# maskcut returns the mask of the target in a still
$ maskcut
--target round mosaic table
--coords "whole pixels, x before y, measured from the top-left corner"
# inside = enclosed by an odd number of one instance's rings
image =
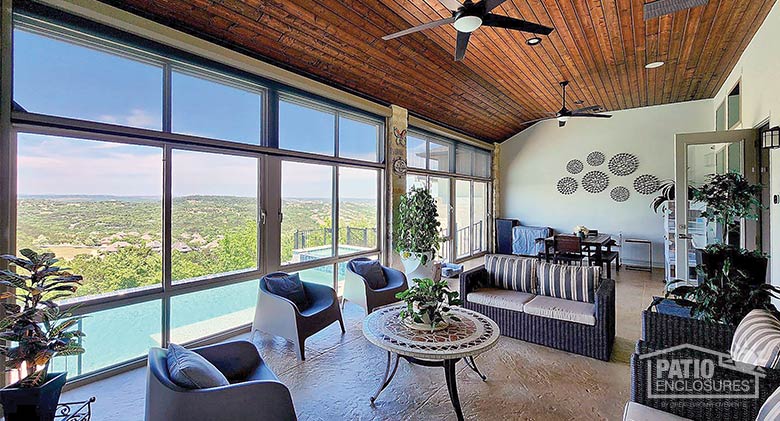
[[[480,354],[495,346],[500,336],[500,330],[495,322],[482,314],[458,307],[452,308],[451,313],[458,317],[461,321],[451,321],[447,328],[433,332],[414,329],[407,326],[399,317],[400,311],[405,308],[406,304],[396,304],[377,309],[365,318],[363,325],[363,333],[371,343],[387,351],[387,363],[383,380],[379,388],[370,399],[372,405],[381,392],[389,385],[397,370],[399,359],[403,358],[414,364],[430,367],[443,367],[449,394],[458,419],[464,420],[457,392],[455,369],[455,364],[461,359],[485,381],[486,377],[478,370],[473,357]]]

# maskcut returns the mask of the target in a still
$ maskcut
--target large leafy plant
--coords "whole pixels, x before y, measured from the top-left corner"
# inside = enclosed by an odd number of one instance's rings
[[[414,279],[414,286],[402,292],[397,293],[396,297],[406,303],[407,308],[402,310],[398,316],[402,319],[410,319],[417,323],[430,323],[432,330],[447,318],[455,321],[459,321],[458,317],[449,314],[451,306],[460,305],[459,293],[455,291],[450,291],[446,280],[435,281],[428,278]]]
[[[416,253],[420,254],[421,263],[425,265],[428,258],[427,253],[434,253],[439,249],[439,244],[442,239],[440,233],[440,223],[437,218],[438,214],[435,201],[428,189],[413,187],[409,192],[401,197],[399,205],[398,218],[394,237],[396,249],[400,254]]]
[[[699,188],[694,189],[693,196],[695,200],[706,203],[707,207],[701,216],[721,223],[724,228],[722,243],[728,243],[728,236],[741,218],[757,219],[761,208],[761,203],[760,199],[762,191],[761,185],[750,184],[745,177],[738,173],[731,172],[724,174],[709,175],[709,181]]]
[[[7,270],[0,270],[0,284],[11,290],[0,294],[0,299],[4,300],[5,315],[0,322],[0,339],[6,342],[0,346],[0,355],[5,356],[6,371],[19,370],[20,376],[24,368],[27,374],[20,381],[20,387],[37,387],[45,382],[51,360],[56,356],[78,355],[84,352],[79,342],[79,338],[85,335],[79,330],[73,329],[82,318],[61,310],[56,300],[72,295],[81,284],[82,277],[56,265],[58,261],[53,253],[37,253],[29,249],[24,249],[20,251],[24,258],[8,255],[0,256],[4,260],[27,273],[17,273]]]
[[[675,296],[674,301],[681,306],[689,308],[692,317],[715,323],[722,323],[735,326],[751,311],[755,309],[763,309],[778,312],[770,300],[774,297],[777,299],[780,289],[766,283],[755,284],[742,272],[733,267],[730,259],[726,259],[721,270],[709,275],[701,268],[697,269],[701,283],[697,286],[679,286],[670,291],[667,296]]]

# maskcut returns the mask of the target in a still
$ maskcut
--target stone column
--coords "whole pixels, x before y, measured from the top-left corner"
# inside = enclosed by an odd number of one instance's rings
[[[387,213],[385,230],[386,234],[385,250],[387,251],[386,264],[399,270],[403,269],[400,261],[400,257],[396,251],[393,242],[393,234],[398,212],[398,208],[401,196],[406,192],[406,172],[407,168],[406,155],[406,137],[408,126],[408,111],[401,107],[391,104],[391,115],[388,119],[387,129],[386,168],[386,195]]]
[[[495,235],[491,234],[495,232],[495,219],[501,217],[500,206],[500,182],[499,171],[500,151],[501,147],[499,143],[494,143],[493,147],[491,167],[492,181],[492,214],[490,219],[492,223],[489,232],[491,233],[489,243],[491,252],[495,252]]]

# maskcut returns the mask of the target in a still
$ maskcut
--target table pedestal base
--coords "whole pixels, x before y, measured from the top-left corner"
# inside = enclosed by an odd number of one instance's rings
[[[424,360],[407,356],[401,356],[388,351],[386,369],[382,383],[377,391],[370,399],[372,406],[379,395],[389,384],[397,371],[399,359],[402,358],[413,364],[428,367],[443,367],[445,372],[445,378],[450,398],[458,419],[460,421],[464,419],[458,395],[456,380],[456,373],[455,368],[456,364],[461,358],[442,360],[438,361]],[[477,367],[473,357],[463,358],[469,368],[479,375],[482,380],[486,382],[486,377],[481,373]]]

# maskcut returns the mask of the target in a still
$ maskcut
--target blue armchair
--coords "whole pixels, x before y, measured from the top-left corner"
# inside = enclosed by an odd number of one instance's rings
[[[388,283],[386,287],[374,290],[369,285],[366,279],[359,275],[354,270],[353,263],[357,261],[371,261],[367,258],[357,258],[349,261],[346,266],[345,281],[343,297],[344,303],[348,300],[360,306],[369,314],[375,309],[375,308],[400,301],[395,297],[396,293],[404,291],[408,289],[408,285],[406,277],[404,273],[395,269],[384,267],[381,268]]]
[[[261,358],[255,345],[247,341],[235,341],[194,349],[194,351],[216,366],[229,379],[230,385],[203,389],[188,389],[180,387],[170,380],[167,365],[167,350],[155,347],[149,350],[145,407],[145,421],[187,420],[192,421],[251,420],[297,420],[291,396],[287,387],[283,385]]]
[[[302,283],[310,306],[302,310],[294,303],[288,299],[274,294],[269,291],[266,284],[266,278],[287,274],[280,272],[275,272],[261,278],[255,317],[252,328],[253,331],[258,330],[288,339],[294,343],[299,360],[305,360],[305,340],[338,320],[343,334],[345,329],[339,304],[335,290],[329,286],[303,281]]]

